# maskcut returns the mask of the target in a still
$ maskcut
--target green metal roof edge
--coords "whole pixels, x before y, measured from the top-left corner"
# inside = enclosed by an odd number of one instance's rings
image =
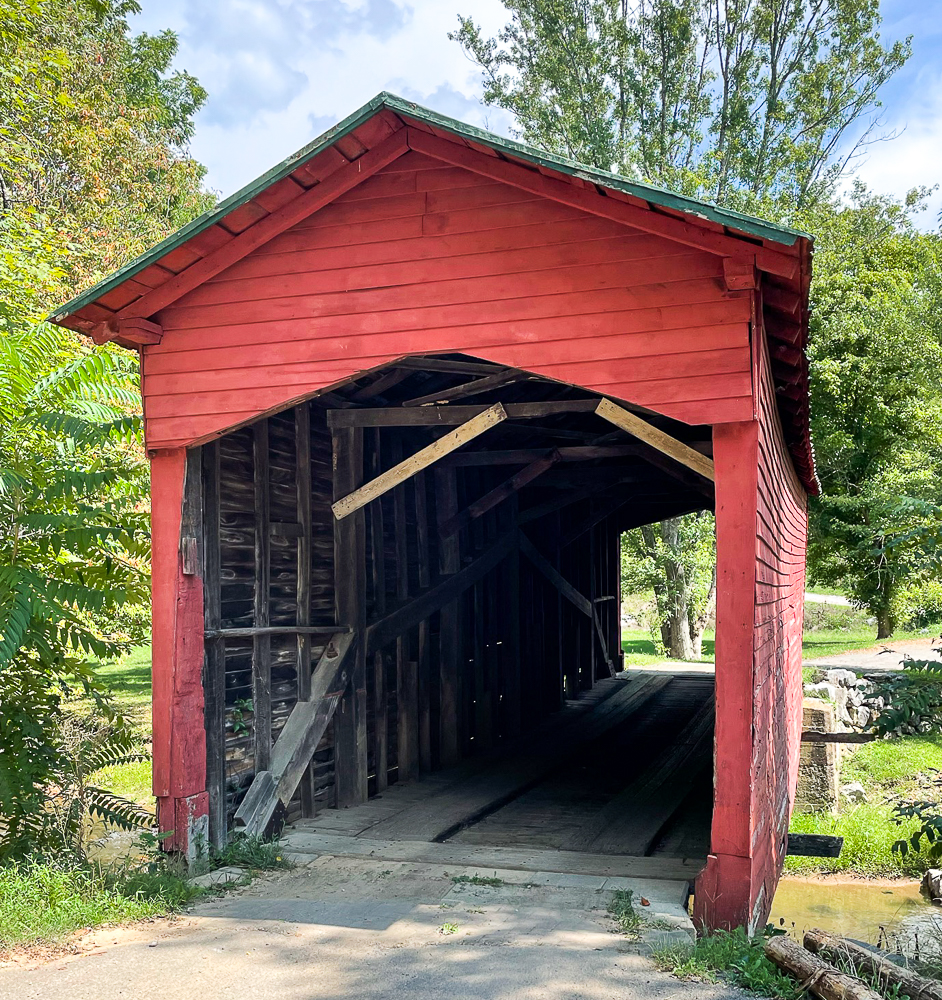
[[[626,193],[660,206],[695,215],[753,236],[791,246],[800,238],[812,239],[807,233],[726,209],[643,182],[635,181],[471,126],[389,93],[381,92],[369,102],[280,163],[187,224],[60,307],[47,318],[51,321],[59,321],[93,302],[221,219],[358,127],[381,110],[388,109],[528,161]]]

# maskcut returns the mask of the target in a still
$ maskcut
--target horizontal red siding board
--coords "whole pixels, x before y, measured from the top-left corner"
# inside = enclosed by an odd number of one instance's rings
[[[745,294],[725,292],[720,258],[548,200],[409,152],[368,180],[162,311],[163,342],[146,349],[145,409],[149,448],[164,447],[209,437],[266,411],[409,353],[460,352],[519,367],[650,406],[696,423],[741,419],[753,406],[748,331],[751,303]]]

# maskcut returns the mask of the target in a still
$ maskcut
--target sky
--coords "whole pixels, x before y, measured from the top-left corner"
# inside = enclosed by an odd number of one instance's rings
[[[154,32],[169,28],[177,32],[180,46],[175,66],[193,73],[210,94],[199,116],[191,151],[208,169],[208,184],[224,197],[258,176],[385,89],[465,122],[505,135],[513,135],[513,120],[506,112],[483,106],[480,73],[447,34],[456,27],[458,14],[472,14],[487,36],[495,34],[508,18],[500,0],[139,0],[143,11],[131,21],[134,30]],[[901,196],[912,187],[942,184],[942,0],[883,0],[883,37],[887,42],[913,35],[913,58],[884,88],[880,135],[895,137],[870,145],[854,169],[873,190]],[[920,223],[934,229],[942,204],[942,194],[936,190]]]

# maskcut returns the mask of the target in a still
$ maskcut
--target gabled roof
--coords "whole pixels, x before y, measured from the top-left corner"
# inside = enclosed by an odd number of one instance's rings
[[[343,168],[357,161],[382,167],[383,147],[415,135],[414,149],[423,135],[487,154],[508,170],[524,168],[533,185],[546,180],[572,199],[604,199],[607,206],[619,201],[623,213],[644,212],[654,232],[732,258],[755,255],[755,269],[759,274],[780,412],[787,440],[799,474],[808,488],[816,489],[808,424],[806,340],[811,238],[804,233],[594,168],[470,126],[388,93],[383,93],[260,177],[58,309],[48,319],[101,340],[114,340],[132,348],[159,341],[159,328],[149,320],[170,301],[286,227],[301,212],[313,212],[358,182],[355,171],[344,188]]]

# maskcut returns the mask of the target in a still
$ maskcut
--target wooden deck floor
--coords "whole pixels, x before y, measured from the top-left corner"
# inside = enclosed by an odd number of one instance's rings
[[[630,678],[604,681],[527,736],[507,746],[412,782],[394,785],[365,804],[345,810],[326,810],[313,820],[299,821],[287,834],[288,849],[434,860],[544,870],[690,879],[703,864],[708,853],[712,787],[713,681],[709,674],[633,673]]]

